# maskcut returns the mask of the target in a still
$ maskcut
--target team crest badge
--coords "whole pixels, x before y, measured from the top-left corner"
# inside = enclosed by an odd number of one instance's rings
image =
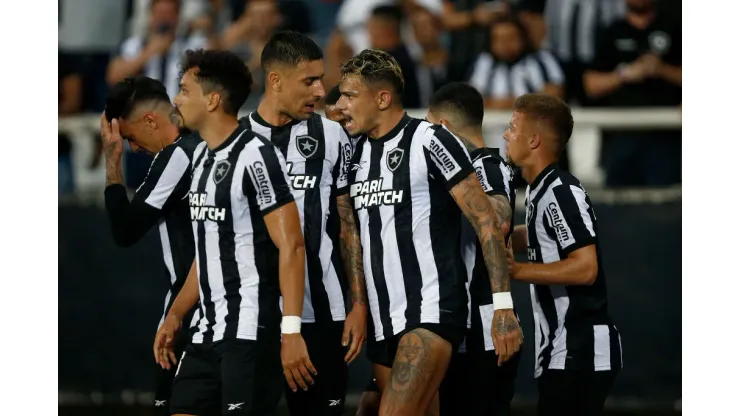
[[[318,141],[312,137],[307,135],[303,135],[296,138],[296,146],[299,153],[305,158],[309,158],[313,156],[316,152],[318,148]]]
[[[392,172],[396,170],[401,164],[404,154],[404,149],[396,148],[387,153],[387,157],[386,160],[388,169]]]
[[[231,167],[231,163],[227,160],[222,160],[215,163],[214,169],[214,173],[213,177],[216,184],[219,184],[227,175]]]

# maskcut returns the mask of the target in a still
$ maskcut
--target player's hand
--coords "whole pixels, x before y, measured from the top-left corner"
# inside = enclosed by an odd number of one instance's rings
[[[173,43],[175,38],[174,34],[168,33],[163,34],[156,34],[152,36],[148,42],[146,47],[146,51],[151,55],[161,55],[168,51]]]
[[[314,384],[312,375],[318,375],[309,357],[304,339],[302,337],[300,333],[295,334],[282,334],[281,357],[284,375],[291,389],[296,392],[298,386],[306,392],[309,385]]]
[[[121,158],[123,150],[123,140],[120,131],[118,121],[117,119],[112,119],[110,124],[108,121],[104,113],[100,120],[101,136],[103,144],[103,148],[106,158],[113,161],[119,161]]]
[[[519,350],[523,341],[522,332],[517,317],[512,309],[499,309],[494,312],[491,331],[495,349],[498,355],[498,365],[500,366],[514,356]]]
[[[177,358],[174,352],[174,339],[181,326],[181,321],[176,315],[168,314],[156,334],[153,348],[155,360],[163,369],[168,369],[177,364]]]
[[[347,316],[345,321],[342,339],[342,345],[346,347],[346,346],[350,345],[344,359],[348,364],[354,360],[360,352],[366,338],[367,310],[366,306],[362,305],[355,305]]]

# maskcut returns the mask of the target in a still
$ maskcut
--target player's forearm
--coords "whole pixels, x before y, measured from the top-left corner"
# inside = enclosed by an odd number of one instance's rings
[[[113,238],[117,245],[123,247],[128,247],[138,242],[155,223],[159,216],[158,210],[140,201],[129,202],[125,187],[120,184],[114,184],[106,187],[105,192],[105,205],[111,226]]]
[[[566,285],[591,285],[595,281],[597,270],[593,265],[587,262],[572,258],[566,258],[564,260],[548,264],[534,263],[517,263],[516,270],[513,278],[517,280],[529,283],[545,285],[559,284]]]
[[[168,314],[176,316],[180,321],[193,308],[198,301],[199,297],[199,290],[198,277],[196,267],[196,261],[194,260],[185,282],[172,305]]]
[[[340,251],[347,276],[352,304],[360,306],[367,306],[367,301],[365,281],[362,258],[362,251],[359,234],[354,219],[351,203],[348,195],[344,195],[337,198],[337,203],[340,220]]]
[[[106,187],[115,184],[123,184],[122,169],[121,164],[121,160],[111,160],[110,158],[106,158]]]
[[[305,286],[305,251],[302,238],[300,242],[296,241],[288,247],[280,247],[279,256],[279,276],[281,293],[283,298],[283,316],[302,316],[302,312]]]
[[[665,80],[679,86],[683,85],[682,84],[682,66],[675,66],[666,64],[662,64],[659,68],[658,75]]]
[[[515,226],[511,236],[511,240],[512,250],[515,253],[521,253],[526,251],[527,247],[527,242],[526,227],[524,224]]]

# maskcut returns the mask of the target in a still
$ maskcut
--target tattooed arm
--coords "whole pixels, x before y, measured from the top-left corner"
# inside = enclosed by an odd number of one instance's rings
[[[506,236],[510,230],[512,213],[511,207],[507,198],[502,195],[495,195],[487,197],[492,206],[503,235]]]
[[[450,192],[465,216],[476,231],[480,242],[493,294],[510,292],[510,286],[504,237],[503,227],[505,216],[498,213],[494,206],[500,205],[502,201],[494,196],[489,200],[482,188],[475,174],[473,173],[453,187]],[[499,365],[506,361],[518,351],[522,340],[521,329],[513,309],[498,309],[494,311],[493,332],[494,344],[499,356]],[[508,217],[510,221],[511,214],[509,209]],[[508,200],[504,205],[508,206]]]
[[[348,345],[351,337],[351,345],[345,357],[347,363],[351,362],[359,353],[365,340],[367,315],[367,300],[362,258],[362,250],[358,231],[349,194],[346,193],[337,197],[337,205],[340,221],[340,251],[349,285],[352,304],[352,309],[346,319],[342,342],[344,346]]]

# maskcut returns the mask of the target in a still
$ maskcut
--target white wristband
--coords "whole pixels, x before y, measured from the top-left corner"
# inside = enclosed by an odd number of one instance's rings
[[[494,311],[502,309],[513,309],[513,300],[511,296],[511,292],[501,292],[497,293],[492,294],[493,307]]]
[[[281,330],[282,334],[295,334],[301,332],[301,317],[297,316],[283,316],[281,326]]]

